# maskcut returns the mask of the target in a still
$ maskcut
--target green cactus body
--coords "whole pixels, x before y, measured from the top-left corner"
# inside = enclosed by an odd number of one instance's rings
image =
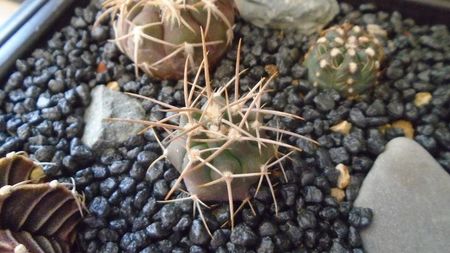
[[[150,171],[154,164],[163,159],[170,161],[180,174],[179,178],[175,181],[163,202],[169,202],[182,201],[188,199],[193,201],[196,208],[202,216],[201,206],[207,206],[201,201],[228,201],[230,208],[230,223],[233,228],[234,207],[234,201],[247,201],[251,198],[249,188],[257,182],[256,195],[264,181],[268,183],[277,211],[276,195],[270,177],[271,172],[276,166],[282,170],[282,161],[295,151],[302,151],[298,147],[282,142],[280,136],[285,135],[292,137],[305,139],[317,143],[309,138],[278,128],[265,125],[263,121],[264,116],[283,117],[294,119],[303,119],[299,116],[266,108],[261,103],[262,96],[268,92],[268,86],[276,74],[267,79],[263,78],[246,93],[241,95],[239,84],[240,74],[239,70],[240,50],[240,42],[236,62],[236,70],[234,78],[217,89],[213,90],[209,72],[209,63],[205,39],[202,32],[202,46],[203,59],[193,81],[189,82],[186,70],[183,81],[185,107],[179,108],[151,98],[144,98],[163,107],[165,111],[174,113],[158,121],[136,121],[136,123],[144,123],[150,128],[162,128],[168,135],[161,142],[155,132],[155,136],[163,151],[162,155],[149,166]],[[178,190],[187,193],[190,197],[169,198]],[[204,84],[200,85],[199,76],[203,71],[204,77]],[[228,94],[228,90],[234,84],[233,96]],[[187,192],[180,188],[182,181],[187,187]],[[284,154],[279,151],[279,147],[285,148],[288,152]],[[269,132],[276,134],[277,138],[271,140]],[[178,123],[174,124],[172,120],[178,118]],[[206,223],[202,218],[207,229]]]
[[[201,40],[201,28],[205,31],[207,45],[209,52],[209,60],[211,64],[217,63],[225,53],[233,38],[232,27],[234,23],[234,12],[232,1],[228,0],[106,0],[103,7],[107,8],[106,14],[111,13],[115,19],[114,28],[116,37],[115,41],[122,52],[129,56],[135,64],[136,72],[138,67],[153,77],[164,79],[182,79],[184,72],[184,64],[187,57],[190,64],[188,70],[192,71],[198,67],[202,59]]]
[[[378,76],[380,65],[384,55],[383,48],[377,38],[364,31],[361,27],[348,24],[344,24],[340,26],[334,26],[323,32],[315,44],[309,50],[305,58],[304,64],[308,69],[309,78],[314,86],[324,89],[335,89],[347,97],[356,96],[366,91],[375,84]]]
[[[219,149],[226,144],[227,140],[220,140],[233,134],[233,129],[228,125],[223,123],[221,119],[226,119],[230,122],[241,122],[242,116],[238,114],[230,117],[225,110],[217,114],[217,108],[226,108],[224,97],[219,97],[212,100],[203,110],[203,117],[200,115],[192,115],[193,120],[190,124],[200,124],[206,126],[208,132],[201,131],[195,132],[179,140],[171,143],[168,147],[168,158],[181,174],[185,169],[187,172],[184,177],[184,182],[189,192],[198,196],[199,199],[210,201],[228,201],[227,187],[225,182],[216,184],[209,185],[207,184],[220,179],[223,175],[219,174],[215,169],[223,173],[229,172],[234,175],[249,175],[244,177],[239,177],[232,180],[231,193],[233,200],[243,200],[247,198],[250,186],[258,182],[262,167],[277,155],[277,148],[272,144],[264,144],[259,148],[257,142],[247,141],[237,141],[231,144],[210,161],[210,165],[203,165],[198,168],[194,168],[201,162],[195,155],[200,155],[201,160],[205,160],[213,154],[215,150]],[[252,128],[252,125],[261,125],[260,119],[256,119],[256,115],[252,113],[244,125],[242,130],[251,134],[255,135],[257,130],[260,137],[266,137],[265,131]],[[179,126],[184,127],[183,123]],[[185,149],[189,149],[188,153]]]

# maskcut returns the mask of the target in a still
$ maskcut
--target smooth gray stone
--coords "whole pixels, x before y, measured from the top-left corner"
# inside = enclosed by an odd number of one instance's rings
[[[144,126],[141,124],[136,124],[127,122],[113,121],[108,121],[107,118],[136,119],[143,119],[145,116],[145,111],[139,101],[118,91],[114,91],[102,85],[96,87],[91,91],[92,101],[88,108],[86,109],[84,117],[85,127],[82,139],[83,143],[96,151],[105,149],[115,147],[126,141],[130,137],[137,134]]]
[[[336,0],[234,0],[241,16],[246,20],[259,27],[265,28],[286,29],[295,29],[305,34],[309,34],[319,31],[334,18],[339,11],[339,6]]]
[[[354,204],[356,206],[373,208],[374,212],[373,222],[367,229],[363,230],[361,234],[366,251],[370,253],[399,252],[405,253],[414,252],[441,253],[450,251],[450,176],[427,151],[417,143],[409,139],[402,137],[392,140],[387,144],[385,152],[378,157],[362,185],[359,195]]]

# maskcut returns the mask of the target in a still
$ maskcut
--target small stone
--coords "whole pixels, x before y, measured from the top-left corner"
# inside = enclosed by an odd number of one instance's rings
[[[342,202],[343,201],[345,197],[345,193],[342,189],[336,188],[331,188],[331,190],[330,195],[334,197],[338,202]]]
[[[270,65],[266,65],[264,68],[267,74],[269,74],[271,76],[277,74],[279,72],[277,66],[273,64],[268,64]]]
[[[99,25],[95,26],[91,29],[91,35],[93,39],[99,42],[105,41],[105,40],[109,38],[109,34],[108,30],[109,30],[107,27]]]
[[[124,194],[128,194],[132,193],[135,189],[136,185],[136,181],[132,178],[130,177],[126,177],[120,182],[119,187],[120,192]]]
[[[260,236],[264,237],[265,236],[271,236],[276,234],[277,230],[277,228],[273,223],[269,222],[263,222],[259,227],[259,232]]]
[[[345,120],[329,128],[334,132],[340,133],[344,135],[350,134],[349,133],[352,127],[352,124],[349,122]]]
[[[389,115],[390,115],[396,118],[401,118],[404,112],[404,106],[401,102],[397,101],[391,101],[387,106],[388,111]]]
[[[349,155],[345,148],[343,147],[338,147],[336,148],[332,148],[329,150],[330,156],[333,162],[337,163],[348,163],[349,159]]]
[[[348,166],[345,166],[345,165],[341,163],[336,166],[336,170],[338,170],[340,174],[338,178],[337,187],[341,189],[345,189],[348,186],[350,182],[350,176]]]
[[[304,197],[306,202],[318,203],[322,202],[323,198],[323,194],[320,190],[320,189],[315,186],[308,186],[304,188]]]
[[[365,148],[365,142],[364,138],[362,134],[357,132],[354,132],[345,136],[344,135],[343,142],[344,146],[349,152],[353,154],[357,154],[364,150]]]
[[[371,117],[380,116],[384,116],[386,112],[385,106],[382,100],[378,99],[377,99],[367,108],[366,113],[366,115]]]
[[[335,105],[335,103],[332,97],[326,93],[322,92],[315,96],[313,100],[316,105],[318,109],[324,112],[330,111],[330,110],[334,109]]]
[[[162,224],[159,222],[155,222],[146,227],[145,232],[145,234],[149,237],[153,239],[158,239],[166,237],[169,233],[170,231],[167,230],[163,228]]]
[[[84,117],[86,123],[82,140],[87,146],[95,150],[102,150],[108,147],[114,147],[123,143],[131,136],[136,135],[143,127],[142,125],[123,122],[107,121],[106,118],[140,119],[144,118],[145,112],[140,102],[122,93],[110,90],[104,86],[98,86],[93,89],[91,94],[92,98],[92,102],[86,110]]]
[[[91,203],[89,207],[89,211],[93,214],[99,217],[105,217],[109,214],[110,210],[110,207],[108,202],[106,198],[102,197],[95,197]]]
[[[369,208],[354,207],[350,212],[348,217],[349,221],[350,224],[358,228],[361,228],[366,227],[372,222],[373,214],[372,210]]]
[[[394,80],[400,79],[404,74],[404,72],[401,66],[398,66],[393,64],[387,68],[386,75],[389,79]]]
[[[205,228],[203,223],[199,220],[194,220],[191,226],[191,228],[189,234],[189,238],[194,244],[203,245],[209,242],[210,238],[206,229]]]
[[[244,223],[240,223],[242,224],[237,225],[232,232],[230,237],[230,241],[235,244],[243,246],[248,247],[256,246],[258,239],[257,235],[253,232],[251,228]]]
[[[262,238],[261,242],[257,249],[257,253],[271,253],[275,252],[275,246],[271,238],[269,237],[266,237]]]
[[[369,252],[430,252],[435,253],[448,251],[450,244],[448,237],[450,233],[450,222],[448,212],[450,205],[450,178],[449,174],[417,143],[407,138],[402,137],[392,140],[387,144],[385,152],[378,157],[369,173],[366,177],[362,186],[358,197],[355,202],[355,206],[362,206],[371,208],[375,210],[375,218],[372,225],[361,232],[364,248]],[[362,224],[353,217],[351,223]],[[361,215],[349,214],[355,218]]]
[[[55,147],[51,146],[40,146],[36,151],[34,155],[36,160],[40,162],[50,162],[52,159],[56,151]]]
[[[333,0],[304,0],[286,1],[256,0],[237,0],[236,5],[241,16],[248,21],[259,27],[265,28],[266,27],[278,29],[296,29],[302,33],[309,34],[321,30],[328,22],[332,20],[339,11],[339,7],[337,1]]]
[[[418,107],[421,107],[430,103],[432,98],[432,97],[431,93],[427,92],[418,92],[415,96],[414,104]]]
[[[357,108],[352,108],[350,111],[349,118],[350,116],[350,121],[356,125],[356,126],[364,128],[367,124],[367,119],[361,110]]]

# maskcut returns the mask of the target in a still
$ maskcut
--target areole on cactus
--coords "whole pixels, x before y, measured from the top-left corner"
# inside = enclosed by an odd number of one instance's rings
[[[98,20],[110,14],[114,20],[115,41],[121,51],[128,55],[135,64],[136,76],[139,68],[153,77],[164,79],[179,79],[183,78],[185,58],[189,59],[189,71],[194,71],[200,64],[202,57],[200,29],[205,30],[206,43],[209,53],[208,57],[211,65],[217,63],[225,53],[233,38],[234,13],[233,0],[106,0],[103,4],[106,11]]]
[[[204,218],[200,207],[207,205],[202,201],[228,201],[230,209],[230,224],[234,227],[234,201],[242,201],[246,203],[250,197],[249,188],[257,183],[256,195],[265,179],[271,191],[277,212],[278,211],[275,194],[269,175],[276,165],[282,167],[282,161],[295,151],[302,151],[297,147],[281,141],[282,135],[299,138],[303,138],[316,143],[308,138],[285,130],[265,125],[263,121],[263,115],[269,115],[294,119],[303,119],[296,115],[264,108],[261,102],[262,96],[268,92],[268,85],[276,74],[268,78],[262,78],[248,93],[241,95],[239,85],[241,72],[239,70],[240,52],[240,42],[238,48],[235,75],[230,81],[214,91],[209,73],[209,61],[207,57],[207,46],[203,43],[203,60],[192,82],[188,82],[188,63],[185,61],[184,88],[184,97],[185,105],[182,109],[154,99],[133,94],[129,95],[148,100],[163,107],[163,111],[173,113],[169,116],[157,122],[129,120],[130,122],[147,124],[147,129],[162,128],[169,134],[164,140],[160,141],[155,132],[155,136],[164,153],[150,165],[149,170],[156,163],[163,159],[168,159],[181,174],[176,181],[163,202],[181,201],[187,199],[193,200],[195,207]],[[189,196],[184,198],[170,199],[174,192],[179,189],[182,180],[186,186]],[[205,85],[200,85],[199,79],[202,69],[204,74]],[[277,136],[276,140],[269,138],[268,132],[274,132]],[[283,147],[288,151],[283,155],[277,148]],[[170,122],[177,118],[179,119],[179,125]],[[234,85],[233,95],[227,92]],[[202,220],[209,232],[206,222]],[[121,121],[125,119],[111,119]]]
[[[323,89],[331,88],[335,89],[345,96],[355,96],[361,94],[376,83],[381,62],[384,56],[383,48],[379,40],[365,31],[359,26],[353,26],[347,23],[340,26],[334,26],[324,31],[314,45],[312,45],[305,57],[305,65],[308,69],[308,76],[313,85]]]

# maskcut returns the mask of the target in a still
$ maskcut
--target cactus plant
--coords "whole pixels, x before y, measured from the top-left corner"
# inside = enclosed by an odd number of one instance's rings
[[[41,166],[40,166],[30,159],[29,159],[25,153],[21,152],[11,152],[5,157],[0,159],[0,187],[7,185],[14,185],[23,181],[27,181],[29,180],[37,182],[43,177],[44,173]]]
[[[355,96],[364,92],[370,87],[375,84],[379,71],[380,65],[384,55],[383,48],[379,40],[368,33],[358,26],[353,26],[347,23],[340,26],[334,26],[323,32],[315,44],[309,50],[305,58],[304,64],[308,69],[308,75],[310,80],[314,86],[325,89],[333,88],[348,97]]]
[[[230,208],[231,227],[233,227],[234,206],[233,202],[249,199],[249,188],[257,183],[256,195],[264,179],[267,181],[273,197],[276,209],[277,205],[275,195],[269,175],[274,166],[281,166],[281,161],[287,158],[293,151],[302,151],[298,147],[282,142],[280,136],[285,135],[301,138],[310,139],[292,132],[263,124],[263,117],[268,115],[286,117],[293,119],[303,119],[299,116],[264,108],[261,102],[262,95],[268,92],[267,88],[274,75],[267,79],[263,78],[246,94],[240,96],[239,77],[240,42],[239,44],[235,77],[214,92],[212,88],[212,84],[209,74],[209,63],[205,44],[203,44],[203,51],[204,59],[192,82],[188,82],[186,61],[184,80],[184,95],[185,107],[179,108],[154,99],[131,94],[133,96],[149,100],[163,107],[163,111],[172,112],[171,116],[155,122],[129,120],[130,122],[143,123],[150,128],[161,128],[170,133],[162,142],[156,137],[164,153],[150,165],[149,169],[156,163],[166,157],[181,174],[165,198],[167,202],[177,201],[181,199],[169,200],[170,196],[178,189],[183,179],[190,197],[184,198],[193,200],[197,208],[202,216],[200,205],[204,205],[203,201],[228,201]],[[199,77],[203,68],[205,82],[204,86],[199,84]],[[285,147],[289,152],[285,154],[281,154],[277,147]],[[269,138],[269,131],[280,137],[275,140]],[[234,84],[234,95],[229,94],[227,89]],[[178,116],[179,124],[169,123]]]
[[[116,36],[115,40],[120,50],[129,56],[135,64],[136,76],[139,68],[152,76],[163,79],[182,79],[184,71],[184,59],[188,57],[190,65],[189,70],[193,71],[200,63],[202,59],[201,46],[200,27],[205,31],[210,63],[214,64],[219,61],[231,43],[233,36],[232,28],[234,24],[234,14],[233,1],[229,0],[106,0],[103,4],[106,11],[99,19],[110,14],[115,20],[113,25]]]
[[[5,158],[0,159],[0,252],[68,252],[75,239],[75,227],[81,220],[83,214],[84,200],[75,190],[73,181],[71,191],[65,186],[69,185],[55,180],[48,183],[37,183],[43,179],[43,172],[41,166],[30,159],[24,152],[9,153]]]
[[[0,230],[0,252],[5,253],[30,253],[28,252],[37,253],[70,253],[70,247],[67,243],[55,238],[50,238],[43,236],[36,236],[24,231],[20,232],[13,232],[9,230]]]

